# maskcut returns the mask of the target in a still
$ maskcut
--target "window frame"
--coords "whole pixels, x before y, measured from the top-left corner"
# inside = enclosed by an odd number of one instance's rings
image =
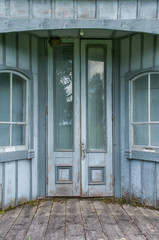
[[[137,74],[136,76],[129,79],[129,109],[128,107],[129,115],[129,149],[132,151],[142,151],[146,153],[146,152],[155,153],[155,152],[159,153],[159,146],[153,146],[149,143],[151,143],[151,125],[155,124],[159,125],[159,121],[151,121],[151,117],[150,98],[150,92],[151,90],[150,85],[151,79],[151,75],[155,74],[159,75],[159,71],[155,71],[151,70],[141,73]],[[133,82],[142,77],[147,75],[148,79],[148,89],[147,87],[148,95],[148,100],[147,104],[148,114],[148,121],[144,122],[134,122],[133,119]],[[137,145],[133,144],[133,126],[136,125],[144,125],[148,126],[148,145]]]
[[[12,139],[11,141],[12,135],[12,129],[11,127],[9,131],[10,141],[10,145],[6,146],[0,146],[0,153],[7,152],[17,151],[28,150],[29,144],[29,130],[30,126],[29,119],[29,78],[25,75],[15,70],[9,69],[2,69],[1,71],[0,69],[0,74],[3,73],[9,73],[10,75],[10,121],[0,121],[0,124],[8,124],[9,126],[12,125],[21,125],[25,126],[25,145],[11,145],[12,143]],[[17,75],[25,81],[26,81],[26,90],[25,88],[26,95],[25,102],[26,100],[25,119],[26,120],[25,122],[21,122],[11,121],[12,111],[12,107],[11,107],[13,102],[12,95],[12,90],[13,74]]]

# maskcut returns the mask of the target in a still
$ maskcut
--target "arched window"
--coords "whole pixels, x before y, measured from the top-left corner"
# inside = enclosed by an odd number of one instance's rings
[[[131,144],[132,148],[135,147],[151,149],[153,147],[159,147],[159,73],[155,72],[149,72],[136,77],[132,80],[131,105]]]
[[[27,89],[28,79],[24,76],[21,74],[14,71],[0,71],[0,148],[9,147],[15,146],[16,147],[20,146],[22,149],[22,146],[27,146],[27,120],[28,116],[27,105]]]

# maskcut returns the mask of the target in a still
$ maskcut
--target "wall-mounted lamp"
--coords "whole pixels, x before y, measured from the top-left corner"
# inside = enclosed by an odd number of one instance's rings
[[[80,36],[83,36],[84,34],[84,33],[83,29],[80,29]]]

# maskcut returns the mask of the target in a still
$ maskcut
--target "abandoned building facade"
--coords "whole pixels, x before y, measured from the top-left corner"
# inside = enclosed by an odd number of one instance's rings
[[[108,196],[121,197],[159,208],[159,35],[159,0],[24,0],[0,0],[0,208],[5,208],[23,203],[40,197],[59,196],[103,197]]]

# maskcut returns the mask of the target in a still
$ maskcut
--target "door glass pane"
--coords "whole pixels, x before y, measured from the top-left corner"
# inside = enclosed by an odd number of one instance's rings
[[[10,136],[10,126],[6,124],[0,124],[0,146],[9,146],[10,144],[10,140],[9,142]]]
[[[151,113],[150,115],[151,121],[159,121],[159,74],[151,74],[150,85],[151,86],[150,89],[150,105]]]
[[[25,130],[26,126],[24,125],[13,125],[12,128],[12,145],[15,146],[21,145],[25,145]]]
[[[159,125],[151,125],[151,146],[159,146]]]
[[[105,147],[105,110],[106,112],[105,105],[105,70],[104,72],[105,66],[105,49],[101,47],[95,48],[97,47],[91,47],[89,48],[88,49],[88,53],[87,60],[88,58],[87,66],[88,70],[87,81],[87,135],[88,133],[87,140],[87,149],[90,150],[92,149],[97,150],[104,149]]]
[[[14,74],[13,75],[13,79],[12,100],[13,101],[12,108],[12,121],[17,122],[25,122],[26,120],[26,81],[19,76]]]
[[[147,147],[148,143],[148,125],[134,125],[133,128],[133,144],[136,145],[146,145]]]
[[[10,121],[10,74],[8,73],[0,73],[0,121]]]
[[[141,77],[134,81],[133,84],[133,121],[136,122],[144,122],[148,121],[148,77],[147,75],[142,77]]]
[[[71,44],[67,44],[65,45],[61,45],[57,47],[54,49],[55,53],[55,57],[54,63],[55,61],[54,69],[55,89],[54,93],[55,111],[55,147],[57,150],[60,149],[73,149],[73,45]]]

